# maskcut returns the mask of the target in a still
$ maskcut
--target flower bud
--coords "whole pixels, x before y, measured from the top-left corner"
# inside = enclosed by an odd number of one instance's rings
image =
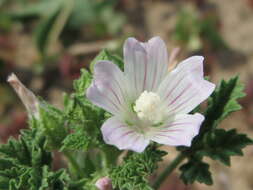
[[[33,116],[36,118],[40,117],[39,116],[39,102],[35,95],[28,89],[23,85],[14,73],[12,73],[8,78],[7,80],[14,89],[18,95],[25,106],[30,117]]]
[[[112,190],[112,183],[110,178],[108,177],[105,177],[98,179],[95,185],[96,185],[96,187],[100,190]]]

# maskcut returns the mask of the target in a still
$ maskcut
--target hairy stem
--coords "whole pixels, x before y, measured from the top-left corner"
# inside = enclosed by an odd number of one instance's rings
[[[67,158],[70,163],[72,167],[75,171],[77,176],[81,176],[82,178],[83,174],[82,176],[82,171],[80,167],[79,166],[79,165],[76,160],[72,155],[72,154],[67,151],[65,151],[64,154],[66,158]]]
[[[167,177],[171,174],[174,169],[176,169],[176,168],[186,157],[186,155],[182,153],[180,153],[164,170],[158,177],[155,182],[153,186],[154,189],[156,190],[160,189],[159,188]]]

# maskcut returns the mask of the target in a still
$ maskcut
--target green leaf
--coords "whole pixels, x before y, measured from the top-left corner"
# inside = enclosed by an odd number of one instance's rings
[[[241,107],[237,100],[245,96],[245,93],[243,92],[244,88],[242,84],[238,81],[238,77],[235,77],[227,81],[223,80],[222,81],[219,86],[211,96],[209,99],[208,103],[208,107],[205,113],[205,120],[201,127],[200,133],[204,133],[213,129],[216,128],[219,123],[231,113],[233,112],[241,109]]]
[[[121,70],[123,70],[124,66],[123,60],[118,56],[114,55],[112,55],[106,50],[102,50],[95,58],[91,63],[90,65],[90,69],[93,73],[94,67],[94,65],[99,61],[104,60],[111,61],[115,64],[118,65]]]
[[[68,128],[72,131],[71,134],[67,135],[63,142],[61,150],[68,150],[66,149],[75,150],[87,150],[91,146],[98,146],[104,143],[101,136],[100,128],[106,118],[106,112],[103,110],[97,107],[88,100],[85,96],[86,91],[89,86],[91,82],[91,74],[86,70],[82,68],[80,78],[74,81],[74,87],[75,93],[69,96],[65,94],[64,103],[64,111],[67,121]]]
[[[163,156],[166,155],[166,152],[159,150],[154,146],[150,146],[142,153],[133,153],[125,158],[123,164],[112,169],[110,173],[110,177],[112,181],[114,188],[116,188],[124,190],[152,190],[151,186],[149,185],[147,177],[153,173],[157,168],[158,166],[158,162],[161,161]]]
[[[192,159],[187,162],[188,163],[183,164],[180,168],[181,173],[180,178],[182,179],[185,184],[191,184],[197,181],[200,183],[204,183],[207,185],[212,185],[213,183],[210,171],[209,170],[209,165],[197,159]]]
[[[52,158],[51,153],[46,151],[44,148],[46,144],[46,139],[44,135],[38,129],[34,128],[31,130],[26,130],[22,131],[19,140],[10,139],[7,144],[0,145],[0,157],[1,155],[0,164],[0,190],[28,190],[46,190],[50,189],[67,190],[77,190],[77,188],[73,188],[72,181],[68,175],[65,170],[52,171],[50,168],[52,163]],[[78,190],[81,190],[83,185],[80,185]]]
[[[84,96],[87,88],[88,88],[91,82],[92,77],[90,73],[85,69],[81,69],[81,74],[80,78],[74,81],[73,86],[76,94],[82,96]]]
[[[94,140],[93,137],[88,134],[86,128],[85,130],[85,126],[76,126],[73,128],[73,132],[66,137],[63,142],[63,146],[61,147],[61,151],[68,149],[73,150],[87,150],[90,144],[92,144],[93,140]]]
[[[238,77],[235,77],[227,81],[223,80],[209,99],[208,104],[207,110],[205,112],[205,120],[202,124],[199,135],[195,137],[190,148],[186,147],[181,147],[177,150],[183,151],[187,155],[189,161],[180,168],[182,172],[181,176],[185,183],[192,183],[196,180],[203,183],[211,184],[211,178],[210,173],[208,170],[208,165],[202,162],[205,155],[215,160],[219,160],[226,165],[230,165],[230,157],[235,155],[242,156],[242,149],[248,145],[252,144],[252,140],[243,134],[238,134],[235,129],[229,130],[227,131],[223,129],[217,129],[218,124],[231,113],[240,109],[241,107],[237,101],[240,98],[244,96],[242,84],[238,82]],[[198,171],[198,167],[200,168]]]
[[[67,135],[63,142],[63,147],[62,145],[61,150],[69,149],[74,150],[87,150],[88,147],[91,146],[99,145],[102,141],[101,137],[100,128],[105,118],[105,112],[92,104],[83,96],[80,96],[72,98],[68,97],[68,104],[64,105],[67,106],[65,110],[67,119],[68,127],[72,130],[71,134]]]
[[[235,129],[229,130],[230,131],[226,131],[223,129],[216,129],[213,133],[208,133],[205,137],[205,142],[206,146],[202,154],[211,158],[215,160],[219,160],[220,161],[224,164],[229,166],[230,164],[230,157],[233,156],[243,156],[243,154],[242,149],[248,145],[253,144],[253,141],[250,139],[244,134],[238,134]]]
[[[35,123],[35,127],[37,127],[43,132],[47,139],[47,147],[52,149],[56,149],[60,147],[61,146],[64,139],[67,135],[68,132],[66,124],[66,117],[62,111],[45,102],[41,102],[40,113],[40,119],[36,122]]]
[[[75,150],[87,150],[89,146],[94,146],[99,144],[99,140],[102,141],[101,137],[100,128],[105,118],[105,111],[97,107],[87,100],[85,96],[86,91],[89,86],[91,82],[91,74],[86,70],[82,68],[80,78],[74,81],[73,87],[76,92],[69,96],[65,94],[64,103],[64,112],[67,119],[68,128],[72,131],[64,140],[62,145],[61,150],[68,150],[66,149]]]

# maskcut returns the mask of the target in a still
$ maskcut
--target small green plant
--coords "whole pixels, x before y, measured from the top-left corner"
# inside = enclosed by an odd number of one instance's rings
[[[163,67],[162,59],[167,60],[163,53],[167,49],[159,38],[152,38],[145,46],[132,38],[125,43],[125,65],[120,57],[111,54],[107,51],[102,51],[90,65],[90,70],[82,69],[80,78],[74,81],[73,87],[74,93],[63,95],[64,109],[59,109],[36,97],[13,75],[8,80],[15,89],[26,106],[29,114],[29,128],[21,132],[18,140],[10,139],[7,144],[0,145],[0,188],[4,190],[12,189],[19,190],[87,190],[98,189],[143,190],[158,190],[163,181],[178,167],[181,173],[180,177],[186,185],[196,182],[212,185],[213,181],[209,165],[203,158],[208,157],[228,166],[231,165],[230,156],[243,156],[242,149],[251,144],[252,140],[244,134],[240,134],[234,129],[227,130],[219,128],[220,123],[233,112],[242,109],[237,100],[244,96],[243,86],[237,77],[222,81],[214,91],[214,85],[203,78],[202,57],[192,57],[179,64],[169,75],[167,66],[160,72],[170,80],[182,80],[180,73],[185,72],[187,77],[192,71],[195,77],[185,81],[194,82],[193,94],[190,98],[199,104],[198,99],[202,101],[210,95],[206,108],[200,107],[197,113],[191,112],[187,117],[181,118],[181,123],[175,122],[177,115],[172,117],[166,114],[171,113],[175,107],[171,107],[171,112],[159,112],[165,114],[167,120],[171,125],[180,125],[184,128],[163,128],[164,117],[160,122],[153,125],[161,116],[145,118],[145,110],[151,107],[139,106],[141,98],[145,95],[146,100],[154,103],[151,111],[155,114],[154,106],[160,102],[157,94],[144,91],[140,97],[118,95],[119,101],[127,100],[136,102],[123,109],[129,109],[133,115],[125,121],[121,120],[125,128],[124,134],[120,134],[117,127],[111,132],[106,129],[108,122],[115,118],[114,114],[119,117],[115,111],[117,99],[113,89],[119,93],[127,88],[123,83],[117,87],[113,80],[107,81],[105,77],[121,77],[114,72],[122,73],[123,67],[126,72],[141,72],[140,68],[125,66],[134,62],[137,57],[140,64],[157,64]],[[156,172],[159,163],[167,153],[159,149],[162,144],[177,145],[178,155],[153,182],[149,180],[149,176]],[[53,151],[61,152],[66,158],[67,167],[56,171],[52,169]],[[188,112],[195,108],[188,102],[189,95],[183,99],[179,99],[185,93],[184,89],[179,95],[172,96],[171,103],[180,100],[176,107]],[[157,131],[166,129],[171,130],[169,134],[174,135],[172,139],[163,137],[166,131],[156,137]],[[133,132],[134,127],[138,125],[134,122],[145,122],[145,126],[141,125]],[[151,59],[151,62],[141,62],[141,57]],[[144,81],[148,81],[148,73],[143,72]],[[200,130],[184,131],[182,130],[195,127]],[[115,102],[107,103],[110,98],[115,98]],[[113,127],[118,121],[114,120],[109,127]],[[147,142],[147,137],[143,134],[148,134],[151,140]],[[112,72],[112,75],[105,75],[104,72]],[[136,133],[140,136],[126,136]],[[197,81],[201,84],[203,88],[198,87]],[[145,56],[153,53],[154,57]],[[153,57],[160,58],[153,62]],[[106,69],[107,64],[112,70]],[[132,81],[135,77],[126,79]],[[161,84],[167,86],[166,81]],[[146,90],[152,86],[145,86]],[[145,138],[143,144],[141,137]],[[146,65],[146,70],[151,65]],[[181,133],[173,133],[178,130]],[[189,109],[185,110],[187,104]],[[128,142],[123,138],[127,137]],[[119,161],[120,156],[123,160]],[[145,85],[142,81],[140,84]]]

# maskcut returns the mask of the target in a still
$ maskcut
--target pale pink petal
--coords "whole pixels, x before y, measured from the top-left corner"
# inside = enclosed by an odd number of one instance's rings
[[[183,114],[188,113],[191,111],[202,102],[209,97],[214,90],[215,86],[214,84],[205,80],[203,76],[203,57],[199,56],[193,56],[182,62],[177,66],[177,68],[170,72],[161,84],[158,90],[158,92],[163,100],[168,109],[169,115],[179,114]]]
[[[166,46],[164,42],[159,37],[155,37],[151,39],[146,43],[142,43],[137,41],[136,39],[132,38],[127,39],[124,45],[124,60],[125,62],[124,71],[128,79],[132,85],[132,93],[135,93],[135,98],[141,94],[144,90],[151,91],[155,91],[160,83],[164,78],[167,72],[168,68],[168,58]]]
[[[198,134],[201,124],[204,120],[204,116],[198,113],[193,115],[188,114],[184,114],[176,115],[174,119],[166,124],[165,127],[162,128],[153,133],[151,139],[152,140],[158,143],[167,145],[176,146],[191,146],[192,139]]]
[[[156,91],[159,85],[165,77],[167,73],[168,69],[168,62],[169,64],[168,57],[167,49],[166,45],[163,40],[159,37],[153,37],[147,42],[149,43],[144,43],[144,47],[145,47],[148,54],[148,66],[147,70],[148,76],[146,87],[147,92],[148,91]]]
[[[103,124],[103,125],[101,129],[102,131],[104,141],[108,144],[116,146],[117,148],[121,150],[125,149],[130,150],[137,152],[143,152],[149,143],[149,139],[145,139],[143,135],[136,132],[133,128],[133,126],[129,126],[119,120],[114,116],[110,118]]]
[[[125,80],[123,74],[118,67],[114,64],[108,61],[101,61],[94,65],[94,79],[91,85],[88,89],[86,94],[88,99],[93,103],[98,106],[101,107],[109,112],[113,114],[118,114],[126,105],[126,99],[125,94],[126,94],[124,86]]]

